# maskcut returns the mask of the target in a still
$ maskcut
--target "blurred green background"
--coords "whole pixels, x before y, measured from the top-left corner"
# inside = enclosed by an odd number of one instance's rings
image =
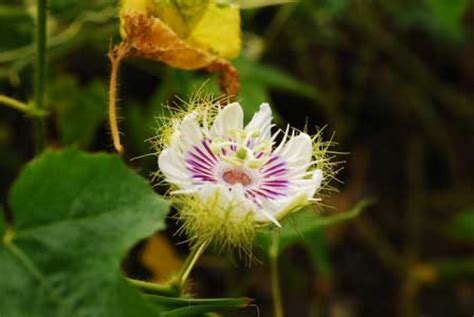
[[[302,129],[307,123],[310,131],[326,125],[327,137],[336,132],[337,150],[351,153],[342,157],[347,163],[338,176],[344,183],[336,185],[341,191],[328,198],[324,215],[345,210],[360,198],[373,197],[378,201],[355,221],[311,236],[285,251],[281,258],[281,276],[286,316],[473,316],[474,306],[474,2],[467,0],[396,0],[386,1],[354,0],[301,0],[296,4],[242,11],[244,50],[233,63],[241,74],[242,86],[239,98],[249,117],[262,102],[270,102],[277,113],[278,124],[282,127],[287,123]],[[49,145],[57,148],[72,144],[90,151],[112,151],[106,119],[109,64],[106,54],[111,43],[119,43],[117,1],[106,0],[86,1],[50,0],[48,66]],[[218,93],[216,78],[204,72],[185,72],[149,61],[130,60],[121,65],[119,103],[127,160],[150,153],[149,140],[157,127],[156,117],[163,114],[163,105],[176,101],[175,94],[185,99],[211,77],[206,88]],[[0,5],[0,93],[25,101],[32,96],[34,1],[4,1]],[[248,267],[224,257],[207,255],[194,273],[196,293],[203,296],[249,296],[255,298],[262,316],[271,316],[271,301],[268,266],[264,263]],[[30,119],[11,109],[0,106],[0,197],[3,205],[9,188],[23,165],[33,157],[32,128]],[[184,238],[172,236],[177,226],[170,220],[167,237],[161,235],[138,245],[124,262],[124,271],[131,276],[159,280],[180,263],[185,246],[172,244]],[[155,157],[146,157],[128,163],[146,177],[157,168]],[[258,316],[255,308],[235,316]],[[162,262],[151,260],[161,253]]]

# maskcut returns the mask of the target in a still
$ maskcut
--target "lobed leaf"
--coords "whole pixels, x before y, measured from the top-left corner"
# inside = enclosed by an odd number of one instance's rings
[[[0,225],[3,242],[0,246],[0,316],[157,316],[160,311],[149,302],[124,279],[120,270],[120,263],[127,251],[138,241],[163,228],[168,207],[168,203],[155,194],[146,181],[129,170],[118,157],[106,154],[86,154],[73,149],[56,152],[48,151],[30,163],[24,170],[12,188],[9,201],[15,220],[13,227],[6,229]]]

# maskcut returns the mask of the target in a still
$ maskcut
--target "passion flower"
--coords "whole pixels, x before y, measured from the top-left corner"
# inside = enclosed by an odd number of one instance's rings
[[[322,142],[319,134],[313,137],[295,129],[277,130],[273,133],[272,112],[270,106],[264,102],[248,124],[244,127],[244,117],[242,108],[239,103],[231,103],[224,107],[213,103],[202,103],[171,118],[165,128],[161,130],[158,163],[165,181],[172,185],[171,195],[178,208],[178,217],[182,222],[182,229],[193,243],[201,243],[213,241],[223,249],[243,246],[244,250],[251,246],[257,229],[272,224],[281,228],[280,222],[283,218],[307,205],[320,200],[316,195],[325,179],[332,176],[327,155],[328,142]]]

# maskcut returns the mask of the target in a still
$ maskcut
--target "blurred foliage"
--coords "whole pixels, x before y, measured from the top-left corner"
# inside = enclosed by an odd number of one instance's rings
[[[457,238],[469,241],[474,241],[474,208],[469,208],[458,213],[454,218],[450,224],[448,228],[450,233]]]
[[[56,119],[57,129],[60,136],[60,141],[62,145],[77,145],[83,148],[88,148],[96,137],[97,130],[106,117],[106,111],[103,106],[106,104],[106,98],[107,88],[103,81],[97,80],[90,82],[84,87],[80,87],[75,78],[71,76],[61,76],[61,80],[50,82],[49,87],[50,111],[54,113],[57,117]]]
[[[272,240],[272,236],[278,235],[279,245],[278,253],[282,253],[287,248],[299,242],[305,241],[305,238],[310,238],[319,232],[322,228],[332,226],[347,221],[356,217],[368,206],[374,203],[369,200],[364,200],[359,202],[350,210],[333,215],[324,217],[319,216],[315,216],[315,212],[311,210],[304,210],[293,215],[284,221],[280,230],[262,230],[259,234],[257,244],[267,251],[271,248]]]
[[[289,123],[303,129],[308,121],[310,131],[327,123],[329,132],[335,130],[339,150],[351,152],[340,178],[345,181],[340,194],[334,195],[326,202],[337,210],[348,210],[363,197],[376,197],[377,205],[369,208],[354,225],[337,226],[293,237],[297,242],[281,254],[281,277],[289,289],[283,293],[288,316],[336,316],[337,312],[351,316],[469,316],[474,310],[472,222],[474,141],[474,35],[474,6],[470,0],[439,0],[393,1],[301,0],[297,4],[242,11],[243,53],[234,63],[241,73],[242,89],[239,97],[249,117],[261,102],[270,102],[277,111],[280,126]],[[86,150],[111,150],[105,118],[109,66],[106,55],[109,45],[119,40],[116,0],[85,1],[50,0],[49,33],[49,142],[58,147],[73,144]],[[166,104],[175,104],[175,93],[185,100],[190,93],[203,85],[211,91],[217,92],[217,80],[206,73],[178,71],[152,62],[134,60],[124,63],[120,76],[119,97],[128,159],[150,153],[148,142],[157,126],[156,116],[168,115]],[[34,23],[33,1],[7,1],[0,3],[0,29],[9,31],[0,33],[0,92],[27,102],[31,92],[34,52],[32,30]],[[199,294],[210,296],[226,292],[231,296],[252,295],[259,304],[262,316],[271,315],[266,265],[237,270],[235,264],[208,255],[199,268],[195,283]],[[4,206],[8,190],[21,167],[32,157],[31,128],[28,118],[0,105],[0,196]],[[140,261],[142,249],[138,248],[124,264],[128,274],[143,277],[157,276]],[[157,168],[154,157],[135,160],[131,163],[143,176]],[[175,230],[175,224],[170,222],[169,235]],[[19,271],[27,284],[30,276]],[[184,238],[170,237],[174,243]],[[245,311],[245,317],[256,313]],[[23,269],[14,265],[15,272]]]

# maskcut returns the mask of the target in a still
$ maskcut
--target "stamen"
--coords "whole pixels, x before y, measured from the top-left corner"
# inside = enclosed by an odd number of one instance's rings
[[[237,152],[236,154],[239,159],[244,160],[246,159],[247,155],[247,149],[244,147],[240,147]]]

